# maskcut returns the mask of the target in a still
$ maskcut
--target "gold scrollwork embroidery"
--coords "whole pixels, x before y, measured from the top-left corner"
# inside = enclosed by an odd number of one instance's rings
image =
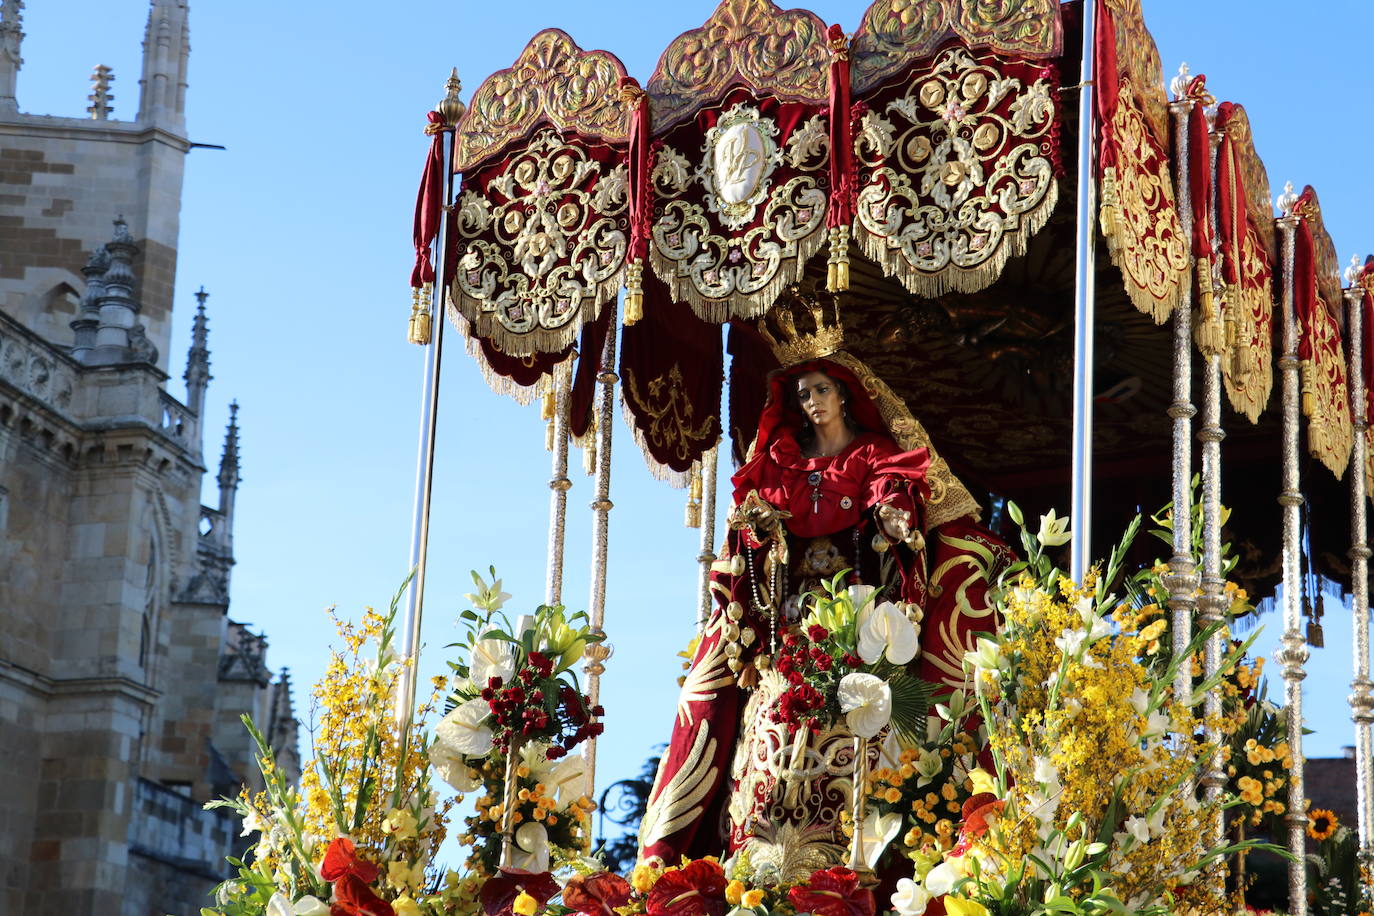
[[[1129,83],[1121,80],[1120,100],[1109,129],[1119,149],[1118,166],[1105,168],[1102,180],[1101,225],[1113,263],[1121,270],[1130,299],[1138,310],[1161,324],[1178,304],[1188,275],[1189,258],[1176,206],[1168,160],[1147,130],[1141,113],[1130,101]]]
[[[692,171],[687,158],[667,144],[660,150],[651,178],[661,211],[651,231],[651,263],[677,300],[686,300],[701,319],[718,323],[733,317],[753,318],[762,315],[787,285],[801,278],[805,262],[825,243],[824,223],[827,201],[815,175],[829,162],[829,141],[815,116],[791,135],[780,151],[773,143],[777,125],[751,107],[738,104],[722,118],[723,132],[708,132],[701,165]],[[786,161],[798,174],[774,184],[777,167]],[[682,199],[700,182],[706,205]]]
[[[1226,325],[1229,353],[1222,361],[1224,383],[1233,408],[1256,423],[1270,397],[1272,389],[1272,294],[1270,272],[1259,250],[1260,242],[1254,228],[1247,226],[1239,244],[1241,284],[1227,288],[1223,294],[1223,317]]]
[[[625,385],[631,400],[636,404],[638,412],[651,420],[648,430],[641,431],[660,452],[670,450],[681,460],[685,460],[701,447],[712,426],[714,418],[709,416],[695,425],[695,409],[690,399],[684,395],[682,374],[679,363],[675,363],[668,372],[653,379],[648,383],[647,393],[639,388],[632,368],[625,368]]]
[[[1302,362],[1303,413],[1308,418],[1307,439],[1309,453],[1323,464],[1338,478],[1342,477],[1348,465],[1353,443],[1353,431],[1349,402],[1344,356],[1339,327],[1323,301],[1318,301],[1316,322],[1302,331],[1310,337],[1312,358]]]
[[[674,40],[664,52],[646,87],[653,104],[655,129],[661,131],[691,116],[704,104],[718,100],[734,81],[742,82],[759,94],[790,100],[823,103],[828,93],[829,54],[824,23],[813,13],[803,10],[782,10],[769,0],[724,0],[702,27],[686,32]]]
[[[1038,79],[1029,85],[998,72],[995,59],[976,60],[961,48],[945,51],[928,71],[915,75],[906,94],[865,115],[855,140],[856,153],[869,172],[858,197],[855,235],[866,254],[918,295],[933,297],[951,291],[974,292],[995,281],[1008,257],[1023,253],[1029,237],[1045,224],[1058,198],[1053,165],[1043,146],[1056,118],[1049,80]]]
[[[1063,41],[1057,0],[975,0],[966,3],[949,0],[876,0],[865,13],[854,38],[851,52],[853,61],[852,80],[856,94],[866,91],[913,61],[931,55],[950,37],[957,36],[970,48],[987,48],[1003,54],[1031,57],[1049,57],[1058,54]]]
[[[580,147],[563,143],[554,131],[546,130],[537,135],[489,185],[485,195],[466,189],[457,201],[460,260],[453,284],[455,305],[481,336],[493,339],[505,353],[517,356],[557,350],[571,343],[580,329],[618,289],[628,243],[619,218],[627,208],[628,181],[624,163],[607,172]],[[595,187],[585,189],[595,175]]]
[[[479,86],[457,133],[456,170],[463,171],[498,153],[508,142],[519,138],[545,118],[559,130],[613,142],[628,142],[629,121],[616,89],[626,69],[614,55],[604,51],[583,52],[567,34],[557,29],[546,29],[534,36],[511,68],[491,75]]]

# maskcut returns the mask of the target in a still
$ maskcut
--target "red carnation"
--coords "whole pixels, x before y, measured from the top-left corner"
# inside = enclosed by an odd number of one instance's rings
[[[480,891],[479,898],[486,916],[513,916],[513,903],[522,891],[537,900],[541,906],[559,891],[559,886],[549,872],[536,873],[514,868],[502,868],[497,875],[487,880]]]
[[[586,876],[576,875],[569,879],[563,890],[563,904],[586,916],[616,916],[615,909],[628,903],[631,895],[631,887],[625,879],[611,872],[603,872]]]
[[[332,841],[327,848],[320,867],[321,878],[332,883],[348,875],[356,876],[365,886],[375,881],[380,873],[380,867],[358,857],[353,843],[347,837],[338,837]]]
[[[646,902],[647,916],[723,916],[727,905],[724,896],[727,881],[719,863],[705,860],[697,860],[678,870],[665,872],[654,885]]]
[[[806,885],[794,887],[787,892],[789,899],[799,913],[811,913],[817,916],[874,916],[876,909],[875,899],[871,890],[859,887],[859,876],[848,868],[837,866],[814,872]]]

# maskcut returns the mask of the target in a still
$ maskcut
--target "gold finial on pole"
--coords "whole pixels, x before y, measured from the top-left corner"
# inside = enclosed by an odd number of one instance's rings
[[[456,127],[465,115],[467,110],[460,97],[462,86],[455,66],[445,83],[446,93],[434,110],[441,115],[444,120],[444,127]]]

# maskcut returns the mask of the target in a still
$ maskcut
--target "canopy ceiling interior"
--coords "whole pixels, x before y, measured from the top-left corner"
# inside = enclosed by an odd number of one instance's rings
[[[454,170],[463,174],[450,222],[450,314],[493,387],[524,399],[547,387],[555,366],[574,359],[571,431],[582,438],[592,425],[592,393],[607,332],[619,327],[619,371],[626,418],[655,473],[682,486],[724,431],[738,455],[748,445],[773,359],[754,331],[780,309],[833,300],[842,316],[847,347],[906,400],[938,451],[973,492],[1015,499],[1030,513],[1066,507],[1069,499],[1078,76],[1081,56],[1082,3],[876,0],[851,35],[803,10],[782,10],[767,0],[724,0],[703,26],[672,41],[643,90],[608,51],[584,51],[558,29],[537,33],[512,67],[483,81],[456,130]],[[1281,431],[1276,363],[1284,283],[1292,283],[1302,342],[1306,465],[1313,552],[1322,572],[1347,582],[1344,484],[1353,433],[1347,387],[1342,293],[1334,251],[1310,187],[1298,202],[1297,258],[1285,273],[1266,175],[1241,105],[1212,100],[1201,78],[1174,81],[1197,114],[1171,115],[1158,54],[1137,0],[1096,0],[1099,224],[1096,272],[1095,530],[1117,533],[1136,512],[1156,510],[1170,498],[1173,309],[1195,309],[1194,404],[1200,404],[1203,359],[1214,354],[1224,369],[1223,501],[1234,509],[1227,535],[1237,544],[1243,579],[1260,589],[1278,578]],[[1368,309],[1374,267],[1352,281]],[[1198,156],[1196,140],[1211,129],[1213,156]],[[1183,123],[1193,126],[1193,156],[1177,136]]]

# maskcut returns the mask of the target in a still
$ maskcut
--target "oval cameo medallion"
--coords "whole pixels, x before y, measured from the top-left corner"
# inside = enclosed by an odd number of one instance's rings
[[[715,172],[717,188],[721,199],[728,204],[739,204],[749,199],[754,193],[763,177],[766,159],[764,138],[756,125],[751,121],[732,124],[722,132],[714,147],[712,164]]]

